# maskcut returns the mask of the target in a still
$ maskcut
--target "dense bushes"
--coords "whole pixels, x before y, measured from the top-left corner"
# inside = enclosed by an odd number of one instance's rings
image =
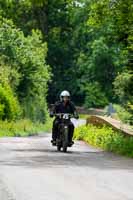
[[[16,118],[20,115],[20,107],[17,99],[13,94],[12,90],[9,86],[5,86],[3,87],[0,83],[0,120],[6,120],[4,119],[12,120]]]
[[[118,117],[122,122],[127,123],[132,123],[133,121],[133,117],[132,119],[133,116],[131,112],[131,108],[129,113],[128,109],[126,109],[123,107],[119,105],[116,105],[115,103],[114,107],[116,111]]]
[[[106,126],[99,128],[92,125],[87,125],[89,126],[82,126],[76,129],[75,134],[75,139],[87,141],[86,142],[97,147],[100,147],[104,149],[109,151],[118,153],[123,155],[127,155],[128,156],[133,157],[133,137],[131,136],[126,136],[124,135],[120,132],[115,131],[110,128]]]
[[[47,44],[42,42],[42,37],[40,32],[33,30],[31,34],[25,37],[22,31],[15,27],[15,26],[11,20],[3,19],[0,18],[0,44],[1,48],[0,55],[0,82],[2,85],[0,89],[0,103],[1,119],[13,119],[18,112],[17,105],[18,104],[17,99],[18,99],[22,112],[22,118],[28,118],[34,121],[39,121],[45,123],[47,116],[47,106],[46,102],[47,90],[47,83],[50,78],[49,66],[47,65],[45,60],[47,55]],[[17,98],[13,97],[16,96]],[[7,85],[7,87],[4,86]]]
[[[15,122],[13,121],[10,122],[6,120],[4,121],[0,121],[0,137],[6,136],[10,137],[11,136],[29,136],[38,134],[40,132],[49,132],[51,129],[52,124],[52,120],[50,119],[48,119],[45,123],[45,124],[40,123],[38,122],[34,123],[30,120],[29,119],[25,119],[23,120],[19,120]]]

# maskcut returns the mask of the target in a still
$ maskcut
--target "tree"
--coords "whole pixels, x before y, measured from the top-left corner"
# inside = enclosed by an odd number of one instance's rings
[[[47,83],[50,77],[49,66],[45,63],[45,58],[47,54],[47,47],[46,43],[42,43],[41,38],[41,32],[32,30],[32,35],[25,37],[22,31],[16,28],[10,20],[4,19],[0,21],[0,41],[1,51],[0,55],[4,58],[3,60],[7,65],[12,67],[8,67],[9,73],[11,75],[13,70],[18,76],[18,79],[13,83],[11,84],[12,80],[9,81],[10,85],[13,85],[14,91],[16,93],[23,108],[23,116],[31,118],[32,120],[36,120],[45,121],[46,117],[46,112],[47,106],[46,102],[47,88]],[[1,68],[4,69],[4,67]]]
[[[79,104],[84,104],[88,95],[88,90],[93,92],[93,84],[98,87],[98,93],[101,94],[101,99],[104,95],[108,101],[118,102],[121,97],[114,92],[114,88],[113,81],[115,85],[119,85],[119,77],[125,73],[132,74],[133,69],[132,65],[133,39],[132,23],[133,13],[132,0],[127,0],[126,2],[122,0],[113,1],[113,0],[63,0],[33,0],[15,1],[17,0],[5,1],[1,1],[1,10],[0,12],[3,17],[11,18],[14,24],[23,31],[23,38],[28,38],[26,41],[26,53],[30,58],[29,53],[30,51],[27,47],[28,45],[35,50],[35,48],[30,43],[34,41],[30,37],[35,39],[39,34],[35,31],[34,38],[33,36],[32,29],[39,29],[43,35],[41,39],[44,43],[47,41],[48,52],[46,56],[46,45],[44,45],[45,52],[43,53],[47,64],[51,66],[52,72],[52,80],[49,85],[49,90],[48,101],[51,102],[57,98],[61,90],[67,89],[70,90],[74,100]],[[20,63],[16,65],[22,65],[21,74],[25,73],[23,80],[20,80],[19,88],[21,99],[25,92],[28,94],[32,91],[31,86],[32,79],[26,78],[33,69],[33,61],[26,57],[26,64],[24,68],[23,60],[23,50],[19,57]],[[129,79],[129,92],[132,85],[132,79]],[[95,101],[95,105],[100,105],[97,98]],[[37,55],[36,59],[40,59]],[[86,90],[87,85],[89,89]],[[128,93],[130,97],[132,95]],[[107,101],[104,101],[105,105]],[[104,106],[102,101],[102,106]]]

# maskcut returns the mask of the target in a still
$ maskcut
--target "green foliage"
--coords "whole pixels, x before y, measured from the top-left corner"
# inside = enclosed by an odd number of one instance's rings
[[[112,89],[112,83],[115,77],[115,74],[117,70],[117,67],[115,63],[116,61],[115,51],[113,48],[109,48],[104,37],[102,37],[99,39],[94,41],[90,47],[91,51],[87,53],[83,53],[79,56],[77,64],[79,69],[79,73],[81,74],[81,80],[83,80],[79,82],[79,86],[84,93],[88,96],[88,92],[92,92],[92,96],[96,93],[93,91],[95,87],[97,91],[96,94],[99,93],[98,96],[101,98],[94,97],[94,105],[100,106],[104,106],[108,101],[109,98],[111,100],[113,92]],[[86,86],[87,84],[90,89],[90,91],[86,91]],[[103,97],[103,103],[98,102],[99,100],[100,102]],[[101,96],[100,94],[101,91]],[[86,103],[86,98],[85,101]],[[89,107],[89,102],[88,105]]]
[[[67,0],[54,0],[50,1],[46,0],[28,0],[18,1],[14,0],[6,1],[0,0],[1,7],[0,12],[1,17],[0,24],[0,43],[1,49],[0,56],[3,62],[2,66],[4,77],[8,77],[8,83],[13,90],[13,93],[17,95],[23,109],[23,116],[31,118],[34,121],[38,120],[45,121],[47,114],[46,95],[47,97],[47,84],[50,78],[49,65],[51,66],[53,75],[52,80],[49,85],[49,91],[48,100],[51,104],[58,98],[60,91],[66,89],[70,90],[74,101],[81,105],[85,104],[88,107],[101,107],[110,102],[124,103],[124,108],[128,109],[128,103],[133,104],[133,80],[132,76],[133,72],[132,62],[133,42],[133,34],[132,27],[133,11],[132,0],[123,1],[123,0],[114,1],[106,0],[83,0],[79,1]]]
[[[28,117],[34,121],[38,120],[44,122],[45,122],[47,115],[46,94],[47,96],[47,83],[50,77],[49,68],[45,61],[47,53],[47,47],[46,43],[42,43],[41,36],[41,32],[33,30],[31,35],[25,37],[22,31],[18,29],[13,25],[12,21],[3,18],[0,22],[0,40],[1,52],[0,54],[2,59],[1,70],[2,68],[1,75],[2,75],[0,79],[2,83],[4,79],[7,79],[7,83],[12,86],[13,90],[17,95],[20,103],[23,108],[23,117]],[[5,77],[3,80],[3,76]]]
[[[87,22],[85,21],[81,25],[85,32],[82,34],[86,35],[87,33],[86,42],[83,46],[80,47],[81,50],[79,55],[77,64],[79,77],[81,73],[81,81],[78,83],[83,87],[84,82],[90,82],[95,81],[99,82],[100,86],[104,92],[109,101],[116,101],[117,99],[114,93],[113,88],[113,83],[116,77],[118,72],[121,73],[126,70],[130,67],[132,70],[132,59],[131,55],[132,51],[132,32],[131,28],[132,14],[131,2],[130,0],[126,2],[122,1],[123,0],[110,2],[110,1],[99,0],[97,1],[90,1],[86,3],[82,10],[83,10],[84,14],[85,7],[88,7],[88,14],[89,16]],[[130,92],[133,84],[131,80],[129,84]],[[123,10],[129,10],[129,12],[123,12]],[[79,33],[79,41],[82,36]],[[129,97],[129,92],[125,95]],[[87,27],[84,26],[84,23],[86,23]],[[119,81],[115,84],[119,85]],[[128,41],[130,37],[130,42]],[[80,18],[78,22],[79,24]]]
[[[16,68],[17,67],[12,67],[9,62],[11,61],[6,61],[9,59],[5,56],[4,55],[0,56],[0,83],[3,85],[10,85],[14,92],[19,84],[20,79],[20,75]]]
[[[87,108],[94,107],[103,107],[108,104],[108,101],[104,93],[100,87],[100,85],[96,82],[92,83],[91,83],[87,85],[86,86],[84,89],[86,94],[85,101],[85,105]]]
[[[82,119],[87,119],[89,115],[87,114],[79,114],[79,118]]]
[[[0,83],[0,120],[4,120],[7,119],[12,120],[19,116],[20,114],[20,107],[17,99],[13,94],[13,92],[9,85],[3,87]]]
[[[128,101],[133,102],[133,89],[132,91],[133,87],[133,75],[130,71],[126,71],[122,73],[117,76],[115,81],[114,84],[116,94],[118,95],[120,100],[122,103],[126,103]]]
[[[133,85],[132,76],[133,69],[132,66],[132,40],[133,36],[132,25],[133,13],[132,0],[127,0],[125,3],[123,0],[115,1],[103,0],[99,0],[97,1],[92,1],[91,6],[88,22],[88,26],[91,27],[92,32],[96,33],[96,31],[101,34],[98,35],[106,36],[106,42],[109,46],[109,48],[113,48],[115,50],[115,54],[116,56],[112,59],[114,60],[113,64],[116,69],[117,66],[117,70],[113,71],[115,72],[119,72],[117,77],[117,73],[114,74],[115,80],[115,89],[116,93],[120,100],[124,101],[125,105],[129,99],[133,99],[132,92]],[[114,55],[111,52],[110,56]]]
[[[133,157],[133,137],[131,136],[129,136],[125,137],[122,133],[114,131],[111,128],[104,126],[100,128],[90,125],[86,126],[83,126],[76,129],[75,134],[75,139],[79,140],[83,140],[92,145],[103,148],[105,150],[128,156]]]
[[[119,105],[114,105],[114,107],[120,120],[125,123],[131,123],[132,119],[132,114],[123,107]]]
[[[24,119],[22,120],[14,121],[10,122],[5,120],[6,121],[0,121],[0,137],[9,136],[7,137],[19,136],[17,137],[23,136],[21,137],[25,136],[28,136],[35,135],[39,133],[49,132],[51,129],[52,125],[52,121],[51,119],[47,119],[47,121],[43,124],[38,122],[34,123],[28,119]]]
[[[124,107],[123,110],[119,109],[121,107],[117,106],[120,118],[124,121],[128,121],[131,124],[133,124],[133,110],[132,106],[133,102],[133,74],[130,69],[129,71],[125,70],[127,71],[123,72],[116,77],[114,84],[115,92],[118,97],[120,102],[123,106]]]

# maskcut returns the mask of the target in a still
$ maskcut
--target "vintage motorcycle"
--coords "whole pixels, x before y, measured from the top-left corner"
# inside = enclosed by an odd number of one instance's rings
[[[56,117],[57,115],[60,120],[60,123],[58,129],[57,139],[56,142],[57,150],[60,151],[61,151],[62,148],[63,152],[67,152],[67,148],[72,146],[73,145],[69,145],[69,136],[68,138],[69,132],[69,125],[70,119],[74,116],[68,113],[57,113],[59,114],[55,114]]]

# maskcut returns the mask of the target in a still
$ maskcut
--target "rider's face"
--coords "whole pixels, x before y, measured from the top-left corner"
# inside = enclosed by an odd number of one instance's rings
[[[64,96],[66,97],[63,97],[64,102],[68,102],[69,101],[69,97],[68,96]]]

